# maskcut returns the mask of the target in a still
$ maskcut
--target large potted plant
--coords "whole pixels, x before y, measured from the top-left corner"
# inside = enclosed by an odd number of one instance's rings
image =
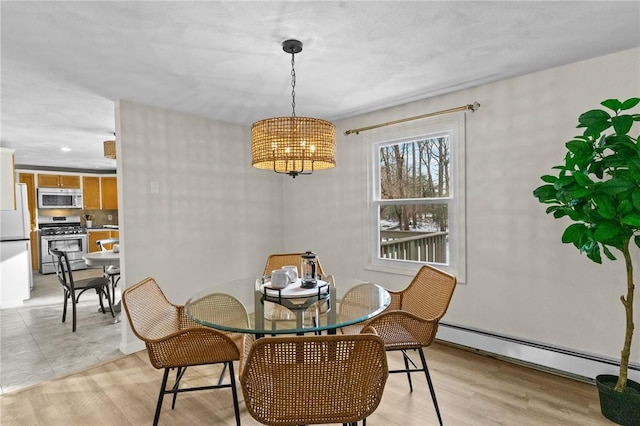
[[[631,251],[631,242],[640,248],[640,148],[637,137],[630,136],[635,123],[640,121],[640,114],[628,111],[640,103],[640,98],[632,98],[625,101],[610,99],[600,103],[609,110],[596,109],[586,112],[578,118],[578,128],[584,128],[583,135],[574,137],[566,143],[567,150],[563,164],[553,167],[557,172],[557,176],[545,175],[540,178],[546,183],[534,190],[533,194],[542,203],[551,205],[545,211],[556,219],[567,218],[572,222],[564,231],[561,242],[572,244],[594,262],[602,264],[602,252],[610,260],[616,260],[614,253],[620,252],[625,261],[627,290],[620,298],[625,312],[626,326],[618,376],[600,374],[596,379],[600,396],[602,414],[614,422],[625,425],[640,425],[640,384],[628,379],[628,367],[634,331],[633,305],[634,301],[633,266]]]

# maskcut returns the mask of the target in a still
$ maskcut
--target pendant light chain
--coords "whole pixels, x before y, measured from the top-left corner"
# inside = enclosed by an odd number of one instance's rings
[[[292,89],[292,117],[296,117],[295,110],[295,90],[296,80],[295,67],[294,69],[295,63],[295,58],[294,60],[295,54],[292,48],[292,53],[291,64],[292,68],[291,75],[292,79],[291,83]]]

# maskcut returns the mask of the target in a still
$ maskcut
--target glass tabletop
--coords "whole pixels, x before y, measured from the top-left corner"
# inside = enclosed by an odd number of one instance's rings
[[[302,289],[299,282],[284,289],[274,289],[262,279],[248,278],[215,285],[198,291],[185,303],[185,314],[199,324],[224,331],[261,335],[272,334],[296,334],[326,331],[331,333],[340,328],[365,321],[377,315],[386,309],[390,303],[390,295],[382,286],[355,279],[326,277],[318,281],[318,286],[312,289]],[[236,300],[229,304],[227,300],[230,295]]]

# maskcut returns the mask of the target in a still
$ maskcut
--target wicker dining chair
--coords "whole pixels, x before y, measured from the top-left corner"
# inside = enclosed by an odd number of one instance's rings
[[[106,313],[103,302],[103,296],[106,297],[112,317],[115,317],[111,300],[109,296],[109,280],[104,277],[87,278],[79,280],[74,280],[72,269],[66,252],[57,249],[51,248],[50,252],[54,257],[54,264],[57,277],[64,290],[64,301],[62,317],[62,322],[66,322],[67,306],[69,301],[71,302],[72,312],[72,331],[76,332],[76,325],[77,321],[76,316],[77,311],[76,306],[81,295],[88,290],[93,290],[97,293],[102,313]]]
[[[387,351],[402,351],[405,369],[391,370],[388,373],[406,373],[411,392],[412,390],[411,372],[424,372],[439,422],[442,426],[442,420],[435,392],[428,368],[423,349],[431,345],[435,338],[439,322],[447,310],[457,283],[456,277],[429,265],[424,265],[417,273],[407,288],[400,291],[389,291],[391,298],[391,304],[383,313],[362,324],[341,329],[344,334],[360,333],[363,327],[373,327],[383,340]],[[355,291],[350,295],[348,291],[340,302],[340,312],[344,309],[356,309],[361,296]],[[407,350],[416,350],[419,355],[422,367],[418,368],[408,355]]]
[[[240,417],[233,362],[240,359],[240,352],[238,346],[230,336],[216,330],[200,326],[185,315],[184,306],[170,303],[154,279],[149,277],[123,291],[122,302],[134,334],[145,343],[151,364],[158,369],[164,368],[164,373],[153,422],[154,426],[158,424],[164,395],[173,394],[172,410],[175,406],[177,393],[209,389],[231,388],[236,422],[240,426]],[[230,382],[222,384],[222,376],[216,385],[187,388],[179,388],[180,382],[188,366],[215,364],[221,363],[229,370]],[[177,369],[175,383],[171,388],[167,388],[168,375],[171,369]]]
[[[263,274],[264,278],[270,276],[272,271],[288,265],[296,265],[300,273],[301,257],[304,253],[283,253],[281,254],[271,254],[267,259]],[[278,321],[296,321],[295,313],[280,304],[264,301],[264,318],[271,322],[272,329],[275,329]],[[322,301],[309,306],[304,313],[308,313],[314,322],[317,321],[320,309],[322,309],[321,304],[326,302]],[[323,276],[324,274],[320,261],[316,258],[317,264],[317,274]]]
[[[262,424],[276,426],[288,426],[338,423],[355,425],[375,411],[381,400],[388,373],[388,369],[383,339],[374,334],[346,335],[266,337],[252,341],[239,375],[246,406],[251,416]]]

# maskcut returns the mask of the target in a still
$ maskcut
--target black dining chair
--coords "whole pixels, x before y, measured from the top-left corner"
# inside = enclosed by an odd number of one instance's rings
[[[101,277],[87,278],[79,280],[74,279],[67,252],[52,248],[50,252],[54,257],[55,268],[58,279],[64,290],[64,304],[62,318],[63,324],[66,320],[66,316],[68,301],[71,300],[72,312],[72,331],[76,332],[76,306],[81,295],[88,290],[93,290],[97,293],[103,315],[106,311],[103,302],[103,296],[106,297],[112,317],[115,317],[109,291],[109,279],[105,277]]]
[[[103,272],[104,276],[110,280],[111,284],[111,293],[112,299],[111,303],[115,305],[115,289],[119,281],[121,276],[119,267],[114,265],[110,265],[108,266],[103,266]],[[105,239],[97,240],[96,243],[100,249],[100,251],[106,251],[109,245],[113,248],[113,245],[119,243],[119,238],[109,238]]]

